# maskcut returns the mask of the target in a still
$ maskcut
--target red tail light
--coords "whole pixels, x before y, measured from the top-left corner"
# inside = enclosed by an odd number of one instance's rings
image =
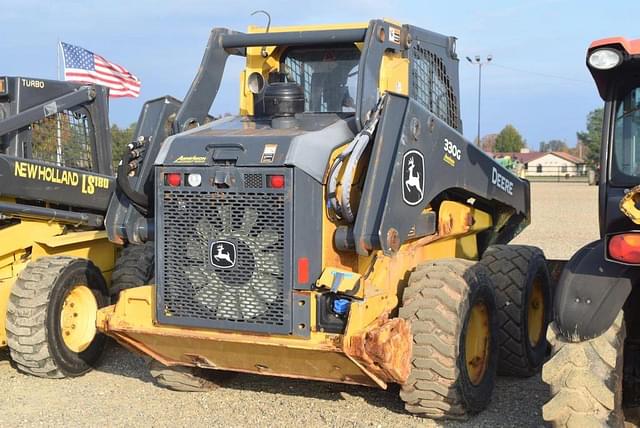
[[[613,259],[632,264],[640,264],[640,233],[629,233],[625,234],[621,234],[612,236],[609,241],[608,248],[610,257]]]
[[[306,257],[302,257],[298,259],[298,269],[297,276],[298,284],[305,284],[309,282],[309,259]]]
[[[268,187],[273,188],[284,188],[285,186],[285,177],[282,175],[269,175],[267,176],[268,180]]]
[[[176,187],[180,186],[182,181],[182,177],[180,173],[169,173],[165,174],[165,183],[169,185],[169,186]]]

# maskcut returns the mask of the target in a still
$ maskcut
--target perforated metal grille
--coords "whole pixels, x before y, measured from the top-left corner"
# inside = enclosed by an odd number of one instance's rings
[[[26,142],[28,146],[26,152],[34,159],[54,163],[58,165],[86,170],[91,170],[93,163],[90,123],[89,118],[81,112],[64,111],[35,122],[30,126],[30,141]]]
[[[162,209],[159,210],[162,234],[161,297],[162,315],[169,319],[173,317],[191,320],[199,325],[230,329],[283,332],[290,330],[290,288],[286,280],[286,207],[284,193],[216,191],[207,192],[165,188],[162,195]],[[235,259],[232,267],[227,267],[229,259]]]
[[[443,62],[437,55],[417,44],[411,50],[412,59],[411,64],[411,85],[412,97],[414,98],[426,108],[452,127],[457,129],[459,124],[459,116],[457,100],[454,89],[451,84],[446,68]]]
[[[250,188],[254,189],[258,188],[262,188],[264,187],[263,182],[263,175],[261,174],[244,174],[244,182],[245,188]]]

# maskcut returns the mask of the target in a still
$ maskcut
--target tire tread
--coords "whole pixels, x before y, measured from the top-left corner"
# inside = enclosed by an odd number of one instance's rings
[[[141,245],[130,245],[124,248],[121,253],[116,262],[113,273],[111,286],[109,292],[115,299],[121,291],[147,284],[152,279],[154,272],[154,247],[151,241]]]
[[[499,328],[498,332],[499,354],[498,372],[500,375],[528,377],[536,373],[540,370],[543,360],[533,366],[525,349],[529,346],[528,340],[521,317],[526,308],[523,302],[522,287],[526,280],[528,271],[529,261],[536,257],[544,257],[544,253],[538,247],[523,245],[493,245],[487,249],[480,262],[489,270],[495,291],[498,310],[498,320]]]
[[[547,336],[552,348],[552,357],[543,367],[542,380],[550,386],[551,398],[543,407],[543,418],[553,426],[560,427],[622,426],[624,421],[621,402],[622,398],[622,359],[625,334],[623,315],[621,310],[610,328],[600,336],[583,342],[572,343],[563,337],[554,322],[550,327]]]
[[[47,340],[46,324],[44,320],[46,316],[47,305],[53,286],[66,267],[77,258],[66,256],[52,256],[38,259],[30,262],[26,268],[22,271],[13,286],[9,299],[7,310],[6,326],[10,356],[20,371],[33,375],[45,378],[63,378],[67,376],[57,366],[51,354]],[[42,319],[42,322],[29,322],[37,319]]]
[[[412,369],[409,379],[401,388],[400,395],[408,412],[431,418],[466,419],[470,410],[466,408],[458,386],[460,371],[458,364],[459,345],[458,341],[463,329],[464,315],[468,309],[468,286],[464,276],[469,274],[472,266],[482,267],[475,262],[459,259],[427,262],[419,265],[410,277],[408,286],[403,295],[403,302],[398,315],[411,322],[414,335]]]
[[[204,376],[201,369],[183,366],[166,366],[159,362],[152,360],[149,364],[149,369],[150,373],[157,385],[174,391],[183,392],[205,392],[210,391],[219,387],[219,385]]]

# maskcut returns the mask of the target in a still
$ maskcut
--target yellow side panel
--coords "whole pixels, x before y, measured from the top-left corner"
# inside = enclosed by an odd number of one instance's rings
[[[32,260],[45,256],[52,256],[61,255],[82,258],[90,260],[101,270],[108,284],[110,284],[111,275],[115,264],[117,249],[108,239],[103,239],[89,242],[84,242],[58,247],[50,247],[38,245],[33,246]]]
[[[108,239],[107,231],[101,230],[99,231],[90,231],[74,232],[61,235],[47,236],[35,240],[35,241],[48,247],[55,248],[80,243],[92,242],[93,241]]]
[[[380,93],[387,91],[404,95],[408,95],[409,86],[408,82],[409,78],[409,60],[406,58],[402,58],[401,53],[392,53],[388,52],[383,56],[381,65],[379,85]]]
[[[254,108],[252,103],[253,98],[251,93],[248,88],[247,79],[248,73],[248,69],[244,69],[240,74],[240,102],[239,107],[241,116],[253,115]]]

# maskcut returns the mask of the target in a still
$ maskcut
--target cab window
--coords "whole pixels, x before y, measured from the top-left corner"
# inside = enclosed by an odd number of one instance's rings
[[[613,154],[612,169],[612,179],[616,184],[629,185],[633,185],[638,184],[640,175],[640,87],[632,90],[621,100],[618,103],[616,110],[614,128]]]
[[[305,112],[355,112],[355,102],[357,87],[358,66],[360,57],[360,50],[354,45],[338,47],[291,48],[285,53],[281,62],[281,68],[288,81],[295,82],[302,86],[305,97]]]

